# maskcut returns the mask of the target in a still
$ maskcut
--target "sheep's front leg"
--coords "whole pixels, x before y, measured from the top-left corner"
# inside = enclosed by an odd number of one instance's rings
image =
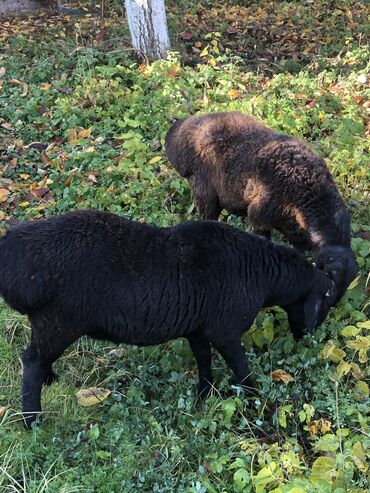
[[[251,373],[247,365],[245,353],[242,347],[240,340],[230,341],[219,341],[221,340],[214,341],[212,340],[211,342],[224,359],[229,367],[233,372],[235,376],[237,384],[248,389],[249,388],[253,388],[253,383],[250,377]]]
[[[24,352],[22,356],[23,370],[22,399],[22,408],[24,420],[26,427],[30,428],[32,424],[37,418],[38,415],[41,411],[41,388],[48,375],[48,366],[41,358],[33,344],[31,344]]]
[[[211,388],[213,382],[213,378],[211,370],[211,366],[212,358],[211,349],[209,340],[202,333],[198,333],[190,336],[188,338],[189,343],[192,350],[198,366],[199,381],[198,392],[198,397],[203,400],[207,395]]]
[[[200,180],[193,177],[189,177],[189,181],[194,197],[199,217],[202,220],[218,220],[220,214],[222,209],[220,205],[218,196],[215,190],[213,190],[209,184],[205,184]]]

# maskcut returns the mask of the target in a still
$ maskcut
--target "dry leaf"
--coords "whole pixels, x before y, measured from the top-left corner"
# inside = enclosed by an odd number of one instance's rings
[[[68,140],[69,144],[73,145],[77,143],[78,141],[78,130],[74,128],[68,130]]]
[[[0,405],[0,417],[1,417],[5,414],[6,410],[10,407],[8,406],[4,406]]]
[[[107,356],[115,356],[120,357],[124,355],[125,353],[125,349],[120,347],[121,348],[116,348],[112,350],[107,353]]]
[[[75,394],[78,402],[81,406],[85,407],[92,406],[98,404],[104,400],[110,395],[111,391],[103,388],[91,387],[92,388],[81,389]]]
[[[5,74],[6,70],[5,67],[0,67],[0,77],[1,77]]]
[[[7,200],[10,193],[9,190],[8,190],[4,188],[0,188],[0,203],[3,202],[5,202]]]
[[[88,129],[84,129],[80,131],[78,131],[78,139],[83,139],[91,137],[91,135],[92,129],[90,128]]]
[[[9,123],[3,123],[2,122],[1,127],[6,129],[9,130],[13,130],[13,128],[11,124]]]
[[[287,373],[284,370],[278,369],[271,373],[271,377],[276,381],[281,381],[285,383],[290,383],[288,382],[294,381],[294,379],[291,375]]]
[[[23,84],[23,90],[21,95],[22,97],[26,97],[28,93],[28,85],[25,81]]]
[[[50,83],[43,83],[40,85],[40,89],[44,91],[46,91],[50,89],[51,85]]]
[[[229,91],[229,98],[233,100],[240,98],[242,95],[242,93],[237,90],[233,89]]]
[[[154,157],[150,160],[148,164],[154,164],[160,161],[163,158],[160,156],[156,156]]]

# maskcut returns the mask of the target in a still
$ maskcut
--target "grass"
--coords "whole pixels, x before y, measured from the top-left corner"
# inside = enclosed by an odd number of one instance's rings
[[[168,16],[173,44],[181,54],[172,53],[168,60],[147,65],[138,63],[129,48],[123,23],[113,1],[104,24],[91,15],[77,19],[42,16],[6,25],[0,36],[0,66],[6,70],[0,79],[0,196],[0,229],[21,220],[52,215],[76,208],[95,207],[165,226],[196,217],[187,183],[176,174],[164,156],[163,139],[172,119],[189,113],[240,109],[274,128],[308,141],[326,160],[353,216],[353,247],[362,273],[319,330],[296,344],[288,330],[285,313],[277,309],[262,312],[244,339],[244,345],[260,396],[246,399],[241,390],[230,386],[230,372],[217,354],[214,363],[215,385],[213,394],[201,408],[195,404],[196,366],[185,340],[150,348],[123,347],[117,352],[112,344],[84,339],[73,345],[55,365],[59,380],[43,391],[44,422],[29,433],[23,429],[20,413],[21,367],[19,357],[31,334],[26,319],[0,304],[0,491],[29,493],[106,492],[250,492],[368,492],[369,416],[368,360],[369,336],[369,193],[368,62],[365,9],[356,2],[303,2],[197,3],[169,2]],[[97,406],[81,407],[74,393],[90,386],[110,389],[111,395]],[[272,380],[270,372],[281,368],[295,379],[287,383]],[[249,228],[242,219],[225,215],[224,219],[241,228]],[[302,32],[299,43],[285,37],[302,31],[302,18],[310,36]]]

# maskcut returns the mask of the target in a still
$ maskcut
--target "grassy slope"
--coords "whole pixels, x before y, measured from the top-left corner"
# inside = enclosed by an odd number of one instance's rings
[[[311,5],[284,1],[266,6],[255,1],[243,9],[237,3],[196,6],[183,1],[177,9],[171,4],[169,15],[174,41],[186,61],[197,66],[181,65],[177,57],[145,67],[130,59],[125,41],[117,38],[121,27],[111,16],[103,26],[90,16],[79,20],[45,16],[7,26],[2,32],[0,65],[6,69],[0,94],[0,155],[4,165],[0,172],[0,188],[6,189],[0,212],[1,228],[15,220],[58,213],[77,207],[96,207],[166,225],[194,216],[188,185],[177,177],[163,156],[163,139],[171,117],[201,111],[241,109],[277,129],[310,141],[314,148],[325,157],[353,214],[354,246],[361,270],[361,278],[314,336],[294,344],[283,313],[271,311],[261,315],[244,343],[261,393],[259,398],[229,397],[229,372],[220,358],[215,358],[216,392],[201,410],[194,407],[195,367],[188,345],[181,340],[165,346],[142,349],[125,347],[120,353],[108,354],[112,345],[82,339],[55,365],[61,379],[43,392],[45,418],[43,426],[27,434],[19,421],[20,353],[30,335],[26,320],[0,304],[0,406],[8,407],[0,420],[0,490],[6,492],[106,492],[269,491],[367,491],[366,442],[369,432],[368,363],[363,353],[346,345],[352,340],[363,349],[369,341],[369,327],[366,323],[366,286],[369,263],[368,147],[366,121],[368,98],[362,78],[366,72],[366,51],[364,47],[364,11],[354,2],[340,2],[327,16],[328,1]],[[78,405],[74,393],[81,387],[102,386],[112,390],[111,396],[99,406],[84,408]],[[288,384],[271,381],[270,372],[281,367],[295,378]],[[232,223],[246,227],[240,219],[228,217]]]

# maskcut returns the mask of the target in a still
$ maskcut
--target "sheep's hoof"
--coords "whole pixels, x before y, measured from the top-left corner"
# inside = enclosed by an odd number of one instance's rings
[[[33,423],[37,423],[39,422],[39,418],[37,413],[31,412],[24,412],[23,415],[24,425],[26,429],[31,430],[33,426]]]

